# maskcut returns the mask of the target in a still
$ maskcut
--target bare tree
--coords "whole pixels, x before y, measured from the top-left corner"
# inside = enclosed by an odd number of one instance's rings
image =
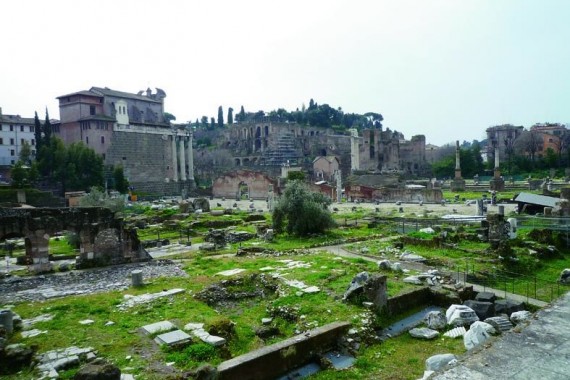
[[[533,162],[535,161],[537,152],[539,151],[543,144],[543,142],[541,134],[535,131],[523,131],[519,137],[515,141],[514,146],[514,150],[518,152],[518,154],[525,155]]]

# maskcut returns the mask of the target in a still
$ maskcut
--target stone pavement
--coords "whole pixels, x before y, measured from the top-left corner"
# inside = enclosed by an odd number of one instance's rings
[[[445,380],[484,380],[495,379],[506,380],[510,379],[525,380],[561,380],[570,378],[570,292],[537,313],[528,325],[522,328],[518,327],[499,337],[475,352],[466,354],[454,367],[444,372],[433,375],[430,379]]]

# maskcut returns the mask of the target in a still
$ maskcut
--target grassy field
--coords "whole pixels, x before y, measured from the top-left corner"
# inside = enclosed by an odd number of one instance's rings
[[[357,329],[366,309],[339,301],[354,275],[362,271],[378,272],[375,264],[359,259],[344,259],[325,253],[310,254],[275,258],[253,258],[241,257],[221,258],[199,257],[185,261],[183,267],[190,277],[159,279],[140,288],[125,291],[72,297],[32,304],[26,303],[16,305],[14,310],[24,318],[30,318],[49,313],[54,316],[53,320],[39,323],[33,327],[50,332],[26,339],[16,337],[15,342],[21,341],[37,346],[40,352],[70,346],[93,347],[121,368],[128,367],[142,379],[160,379],[162,374],[149,372],[150,363],[174,362],[176,369],[191,369],[204,362],[216,364],[231,356],[235,356],[294,335],[298,329],[305,330],[336,321],[350,321]],[[408,378],[421,375],[425,359],[435,352],[449,351],[462,353],[462,344],[443,340],[429,344],[403,337],[381,345],[363,346],[356,366],[350,370],[352,377],[365,378],[369,375],[386,374],[393,370],[391,362],[401,356],[408,356],[406,372],[392,374],[390,378]],[[151,339],[138,333],[141,326],[167,319],[180,326],[193,322],[200,322],[210,326],[230,321],[235,325],[226,349],[214,349],[201,343],[194,343],[183,351],[157,349]],[[203,289],[226,278],[216,274],[220,271],[237,268],[246,269],[239,277],[247,279],[231,289],[237,293],[255,289],[258,280],[247,281],[249,275],[256,279],[265,274],[268,267],[284,269],[280,272],[285,279],[302,281],[309,286],[318,286],[322,291],[312,294],[299,294],[298,290],[278,282],[278,293],[266,292],[264,297],[248,298],[217,305],[209,305],[194,296]],[[273,322],[280,332],[279,336],[263,341],[255,335],[254,327],[260,325],[261,318],[270,316],[268,309],[284,307],[295,311],[297,318],[293,321],[277,316]],[[121,311],[117,307],[122,301],[125,293],[135,295],[150,292],[157,292],[169,288],[184,288],[184,293]],[[411,289],[411,285],[396,281],[392,273],[385,273],[388,277],[388,294],[396,295]],[[316,378],[346,378],[347,373],[325,372]],[[288,269],[286,259],[304,263],[307,267]],[[78,324],[83,319],[93,319],[95,323],[85,326]],[[74,370],[63,372],[62,378],[72,378]],[[21,379],[30,378],[29,372],[11,378]],[[389,322],[378,317],[376,324],[381,325]],[[114,325],[106,326],[107,321],[114,321]]]

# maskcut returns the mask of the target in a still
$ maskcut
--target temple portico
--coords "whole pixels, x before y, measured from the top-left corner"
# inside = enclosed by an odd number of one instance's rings
[[[172,169],[170,179],[175,182],[182,181],[180,182],[190,181],[194,181],[193,149],[192,146],[193,137],[191,131],[184,134],[180,134],[176,131],[174,131],[171,136],[172,142]]]

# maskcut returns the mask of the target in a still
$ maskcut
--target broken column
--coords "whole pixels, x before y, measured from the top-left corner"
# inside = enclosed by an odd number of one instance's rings
[[[342,199],[342,188],[341,175],[341,171],[340,169],[335,171],[336,183],[336,193],[337,203],[341,203]]]
[[[497,145],[495,148],[495,161],[494,176],[492,180],[491,178],[490,185],[490,190],[499,191],[504,191],[505,187],[505,183],[504,180],[501,175],[499,157],[499,149]]]
[[[139,287],[143,286],[143,274],[142,270],[132,270],[131,273],[132,286],[135,287]]]
[[[190,181],[194,181],[194,174],[193,153],[193,133],[189,131],[188,140],[187,158],[188,172],[188,180]]]
[[[465,189],[465,180],[462,178],[460,164],[460,151],[459,142],[457,139],[456,144],[456,156],[455,177],[454,179],[451,183],[451,191],[464,191]]]

